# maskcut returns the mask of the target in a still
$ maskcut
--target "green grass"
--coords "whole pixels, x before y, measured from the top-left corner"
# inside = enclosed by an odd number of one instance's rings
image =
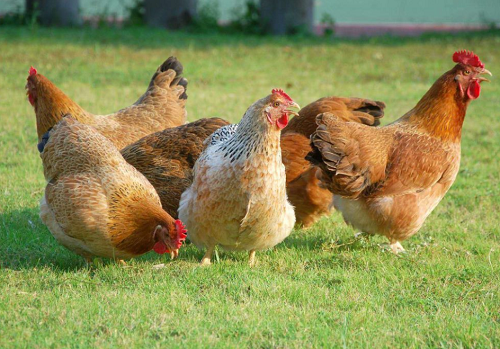
[[[2,28],[0,32],[0,216],[0,348],[92,347],[211,347],[292,348],[313,347],[422,348],[500,348],[500,231],[499,178],[500,120],[499,113],[500,35],[495,33],[458,36],[429,36],[422,39],[380,39],[354,42],[317,39],[264,38],[229,36],[197,36],[142,29],[112,30],[35,30]],[[184,65],[189,84],[189,120],[218,115],[236,123],[249,105],[275,87],[283,87],[301,106],[325,95],[362,96],[387,102],[386,124],[409,110],[443,72],[452,67],[451,54],[462,47],[476,51],[494,75],[492,84],[484,84],[481,97],[471,103],[463,130],[461,171],[452,189],[427,220],[419,234],[404,243],[409,253],[397,258],[380,247],[387,242],[381,237],[355,242],[352,229],[344,225],[338,213],[321,220],[309,230],[295,230],[287,240],[270,251],[258,253],[258,267],[248,268],[246,254],[219,252],[220,261],[208,268],[197,267],[203,253],[190,244],[183,248],[179,259],[173,262],[152,253],[131,261],[126,268],[105,260],[94,269],[87,268],[82,259],[58,245],[38,216],[38,203],[43,193],[44,181],[38,152],[34,113],[25,96],[24,85],[31,64],[88,110],[101,113],[112,112],[133,102],[143,92],[155,68],[170,55],[176,55]],[[158,263],[165,263],[165,269],[152,269]]]

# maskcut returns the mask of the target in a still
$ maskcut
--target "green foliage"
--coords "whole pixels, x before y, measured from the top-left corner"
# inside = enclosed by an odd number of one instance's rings
[[[498,108],[499,84],[494,80],[500,70],[500,34],[496,31],[455,36],[436,35],[418,39],[381,38],[355,41],[334,39],[192,34],[142,28],[112,29],[36,29],[4,27],[0,33],[2,60],[0,118],[0,332],[1,348],[120,348],[204,348],[208,347],[293,348],[500,348],[500,189],[498,183],[500,138]],[[203,253],[190,244],[181,250],[179,259],[173,262],[152,252],[129,262],[127,268],[106,260],[89,269],[82,259],[58,245],[38,216],[38,204],[45,186],[37,144],[34,114],[23,91],[30,64],[90,112],[108,113],[133,103],[144,91],[155,68],[170,55],[176,55],[184,65],[189,84],[188,114],[190,120],[218,115],[236,123],[250,104],[276,87],[283,87],[302,106],[327,95],[358,96],[385,101],[388,107],[382,123],[386,125],[410,110],[438,77],[453,66],[451,55],[456,49],[473,49],[493,74],[492,84],[483,84],[481,96],[470,104],[463,130],[461,170],[453,187],[428,219],[420,232],[403,244],[409,253],[398,258],[386,251],[386,239],[354,240],[352,231],[335,212],[307,230],[296,229],[289,238],[272,250],[257,253],[257,267],[248,268],[246,254],[219,251],[220,258],[209,268],[197,267]]]
[[[129,26],[141,26],[145,25],[145,7],[144,0],[136,0],[134,4],[131,6],[127,8],[128,13],[128,17],[126,23]]]
[[[198,5],[197,14],[188,28],[188,31],[199,33],[215,33],[223,31],[218,22],[220,16],[219,7],[218,1],[212,1],[210,2],[203,2]]]
[[[0,26],[31,26],[32,28],[38,24],[38,17],[39,13],[38,8],[38,4],[39,3],[35,2],[33,12],[29,14],[27,11],[23,11],[21,7],[19,7],[15,10],[11,12],[3,14],[0,18]]]
[[[234,8],[233,13],[234,19],[230,23],[228,27],[232,31],[246,34],[257,35],[262,35],[266,34],[265,27],[261,22],[260,13],[260,6],[258,2],[254,0],[246,0],[244,8],[242,12],[239,8]]]
[[[327,37],[333,37],[335,34],[335,21],[333,17],[333,16],[328,13],[323,13],[322,18],[320,23],[323,25],[327,26],[325,30],[324,31],[323,35]]]
[[[219,24],[219,19],[220,15],[219,6],[217,1],[203,2],[198,6],[198,13],[192,24],[188,27],[188,31],[200,33],[213,33],[234,34],[238,35],[242,34],[255,35],[264,35],[265,33],[264,27],[261,25],[260,16],[260,8],[258,3],[254,0],[247,0],[243,9],[236,7],[233,10],[233,19],[228,23]]]

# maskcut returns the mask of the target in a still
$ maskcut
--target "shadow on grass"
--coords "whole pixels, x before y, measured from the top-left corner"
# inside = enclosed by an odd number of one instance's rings
[[[0,267],[15,270],[24,270],[32,268],[42,268],[46,267],[66,271],[79,269],[86,266],[85,261],[77,256],[69,254],[64,248],[57,243],[40,219],[38,213],[38,207],[10,211],[1,214],[0,219],[2,224],[2,228],[0,232]]]
[[[66,249],[58,243],[39,217],[39,207],[7,211],[0,214],[0,269],[21,270],[47,268],[60,271],[73,271],[90,268],[83,258]],[[181,249],[178,261],[197,262],[202,258],[204,251],[199,250],[192,244],[188,242]],[[133,259],[139,261],[148,261],[153,264],[164,263],[170,263],[170,258],[165,255],[160,256],[152,251],[144,255]],[[104,258],[97,263],[105,265],[117,262]]]
[[[171,32],[166,30],[143,27],[135,27],[119,29],[115,28],[107,28],[93,29],[88,27],[59,29],[55,28],[41,28],[13,27],[3,26],[0,35],[0,41],[13,42],[69,44],[92,46],[97,44],[109,46],[131,46],[139,49],[146,48],[206,48],[226,46],[238,46],[242,45],[252,47],[264,44],[279,46],[312,46],[329,44],[348,43],[361,46],[366,45],[400,46],[417,42],[426,42],[430,41],[444,43],[451,42],[458,39],[474,40],[489,37],[500,37],[500,29],[450,34],[446,33],[428,33],[418,37],[407,37],[403,38],[390,36],[385,36],[369,38],[349,39],[345,38],[329,38],[313,36],[276,37],[270,36],[257,36],[237,34],[209,33]]]
[[[58,244],[47,228],[42,222],[38,215],[39,211],[38,207],[10,211],[0,214],[0,220],[2,227],[0,234],[0,268],[20,270],[47,268],[58,271],[67,272],[90,268],[84,259]],[[307,230],[297,229],[282,243],[273,248],[278,251],[287,249],[298,251],[320,251],[334,253],[367,249],[373,250],[378,248],[376,243],[350,236],[346,237],[335,230],[336,224],[327,225],[327,234],[322,226],[325,223]],[[198,264],[205,252],[196,248],[189,240],[181,249],[179,257],[176,261]],[[133,259],[134,261],[155,264],[167,264],[172,263],[167,255],[159,256],[152,251],[142,256]],[[232,252],[219,249],[220,260],[246,260],[246,253]],[[107,265],[117,262],[107,259],[101,259],[98,264]],[[214,253],[213,260],[217,258]]]

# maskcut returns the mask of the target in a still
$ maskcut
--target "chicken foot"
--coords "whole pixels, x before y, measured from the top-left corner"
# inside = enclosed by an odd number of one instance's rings
[[[211,264],[211,257],[215,248],[215,246],[212,246],[208,247],[205,254],[200,262],[201,266],[207,266]]]
[[[396,242],[391,242],[390,245],[391,248],[393,253],[397,255],[398,254],[404,252],[405,252],[405,250],[402,245],[401,245],[399,241],[394,241]]]

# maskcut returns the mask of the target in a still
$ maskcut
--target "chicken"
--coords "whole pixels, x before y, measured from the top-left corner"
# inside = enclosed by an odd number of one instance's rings
[[[155,188],[160,198],[163,207],[172,217],[176,218],[182,192],[191,185],[193,178],[193,166],[205,147],[203,143],[205,139],[222,126],[230,124],[219,118],[211,118],[209,119],[201,119],[191,123],[152,134],[124,148],[121,153],[125,160],[145,176]]]
[[[328,113],[320,114],[317,118],[318,127],[311,137],[312,151],[307,158],[321,169],[320,177],[323,184],[333,192],[335,208],[342,212],[345,221],[365,233],[386,235],[395,254],[404,250],[400,242],[417,233],[427,217],[438,204],[455,180],[459,169],[462,126],[469,103],[480,96],[481,81],[488,81],[481,74],[491,74],[477,56],[471,52],[461,51],[453,54],[454,67],[439,78],[413,109],[392,124],[379,128],[368,127],[362,124],[344,121],[335,115]]]
[[[202,260],[202,265],[210,264],[211,256],[216,245],[221,245],[224,249],[249,251],[250,266],[255,264],[255,251],[271,248],[282,241],[290,234],[295,222],[294,210],[287,199],[285,181],[285,170],[281,159],[280,132],[288,123],[288,114],[295,113],[289,109],[299,106],[282,90],[274,89],[270,95],[255,102],[245,113],[237,128],[232,125],[225,126],[205,141],[209,144],[195,163],[193,184],[182,194],[179,209],[179,217],[188,227],[190,240],[200,248],[206,248],[206,253]]]
[[[153,76],[147,90],[133,105],[108,115],[95,115],[86,111],[66,95],[44,76],[38,73],[36,69],[31,68],[27,80],[26,88],[29,101],[34,108],[36,117],[38,140],[60,120],[67,113],[80,122],[91,125],[110,140],[119,149],[147,135],[165,129],[185,124],[187,115],[185,109],[187,80],[181,77],[183,68],[180,62],[174,57],[170,57],[159,67]]]
[[[376,126],[380,124],[379,119],[383,117],[385,105],[383,102],[357,98],[325,97],[313,102],[300,110],[299,115],[293,118],[282,132],[281,139],[282,156],[286,171],[288,197],[295,210],[297,224],[301,225],[306,228],[310,226],[322,216],[329,213],[332,207],[333,195],[328,189],[321,187],[316,173],[320,170],[312,165],[304,158],[311,150],[309,137],[316,129],[316,116],[321,113],[329,112],[333,113],[345,121],[355,122],[371,126]]]
[[[181,221],[175,220],[163,210],[158,196],[153,187],[142,174],[126,162],[111,142],[90,126],[80,123],[67,115],[43,138],[39,147],[44,168],[44,173],[47,183],[45,194],[40,203],[40,216],[58,242],[70,250],[82,256],[89,262],[96,256],[122,260],[141,255],[153,249],[158,253],[172,252],[174,258],[187,234]]]

